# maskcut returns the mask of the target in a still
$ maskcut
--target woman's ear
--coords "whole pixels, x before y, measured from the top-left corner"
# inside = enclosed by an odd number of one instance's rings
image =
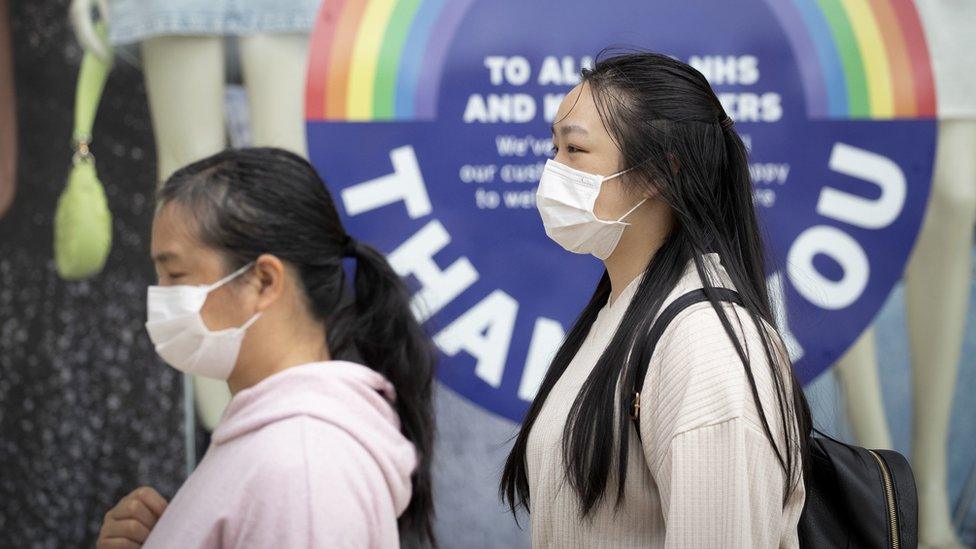
[[[638,172],[633,175],[634,179],[631,187],[635,195],[636,199],[644,199],[650,201],[657,199],[660,194],[660,183],[654,179],[646,179],[653,176],[647,176],[642,172]],[[631,174],[625,174],[625,177]]]
[[[279,258],[270,254],[263,254],[255,260],[254,278],[258,293],[257,311],[264,311],[277,301],[284,292],[285,278],[287,274],[285,266]]]
[[[680,171],[681,167],[681,163],[677,156],[670,152],[668,152],[667,155],[672,175],[673,176],[677,175]]]

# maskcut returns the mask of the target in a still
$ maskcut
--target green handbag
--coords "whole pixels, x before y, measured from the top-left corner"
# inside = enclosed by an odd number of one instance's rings
[[[79,280],[93,276],[101,272],[111,248],[112,232],[112,220],[103,186],[99,180],[95,167],[95,160],[90,150],[91,134],[94,120],[111,65],[103,61],[90,52],[86,52],[82,61],[78,79],[75,104],[75,122],[72,145],[75,152],[72,158],[72,167],[67,179],[67,183],[58,200],[54,223],[54,256],[58,273],[64,280]],[[103,22],[96,25],[96,32],[105,37],[107,33]]]

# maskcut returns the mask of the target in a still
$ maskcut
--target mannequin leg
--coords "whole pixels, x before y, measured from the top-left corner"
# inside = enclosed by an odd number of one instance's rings
[[[307,157],[304,110],[305,87],[309,38],[307,34],[256,34],[241,37],[239,42],[243,75],[248,96],[252,133],[255,145],[280,147]]]
[[[9,22],[9,12],[6,0],[0,0],[0,218],[2,218],[12,203],[16,189],[17,134],[16,114],[16,104],[12,55],[12,43]]]
[[[159,182],[163,181],[177,169],[187,164],[223,150],[226,146],[224,118],[224,98],[225,82],[223,37],[211,36],[169,36],[149,39],[142,43],[142,55],[151,116],[156,139]],[[204,426],[212,431],[230,399],[230,393],[226,382],[195,376],[184,376],[184,389],[187,395],[193,394],[197,411]],[[192,458],[187,457],[192,470],[196,450],[192,450]],[[192,422],[192,407],[187,415]]]
[[[226,146],[224,119],[224,92],[225,86],[223,37],[211,36],[168,36],[148,39],[141,44],[143,63],[151,117],[156,138],[158,173],[160,184],[177,169],[187,164],[223,150]]]
[[[918,484],[920,545],[924,547],[961,547],[952,529],[947,491],[947,442],[952,402],[966,319],[969,297],[974,224],[976,220],[976,121],[960,120],[944,120],[940,122],[938,150],[931,199],[922,231],[906,272],[906,297],[914,379],[914,413],[912,463]]]
[[[843,390],[847,414],[859,445],[876,449],[891,449],[891,438],[883,405],[875,346],[875,333],[873,327],[869,327],[836,363],[836,368]]]

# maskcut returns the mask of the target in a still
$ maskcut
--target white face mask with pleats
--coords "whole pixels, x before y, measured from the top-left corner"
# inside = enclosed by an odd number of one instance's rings
[[[606,221],[598,218],[593,211],[603,183],[630,171],[626,170],[605,177],[581,171],[549,159],[543,171],[537,192],[537,204],[547,235],[566,250],[577,254],[591,254],[602,260],[607,259],[616,247],[626,227],[630,224],[623,221],[648,199],[643,199],[617,220]]]
[[[200,313],[209,293],[244,273],[254,262],[250,263],[211,285],[199,285],[149,286],[147,302],[148,320],[145,325],[157,352],[169,365],[180,371],[220,380],[227,380],[234,368],[246,330],[260,317],[261,313],[256,313],[241,326],[217,331],[207,328]]]

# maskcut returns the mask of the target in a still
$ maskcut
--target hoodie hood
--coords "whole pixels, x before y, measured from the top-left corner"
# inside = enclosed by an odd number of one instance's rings
[[[411,497],[411,476],[417,465],[416,447],[400,433],[400,421],[393,406],[396,396],[394,387],[384,376],[363,365],[344,361],[324,361],[287,368],[234,395],[222,416],[212,436],[211,444],[220,445],[255,432],[270,424],[298,416],[307,416],[326,422],[343,430],[356,440],[371,454],[382,472],[399,516],[406,508]]]

